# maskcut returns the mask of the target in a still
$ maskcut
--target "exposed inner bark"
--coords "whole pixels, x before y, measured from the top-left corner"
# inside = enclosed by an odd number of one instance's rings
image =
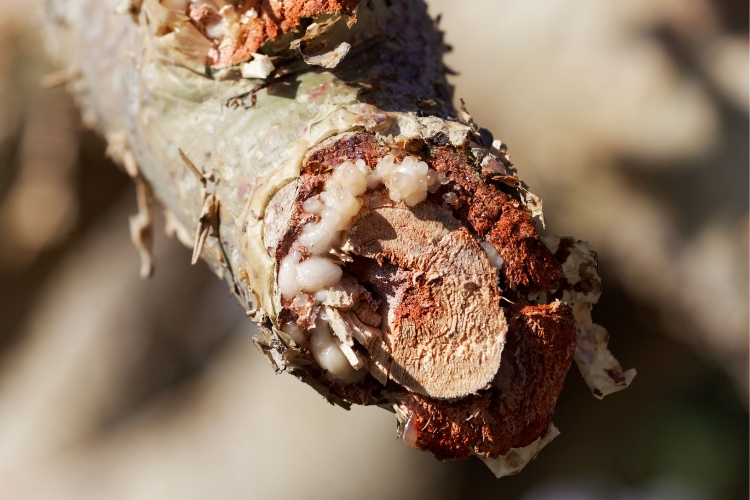
[[[245,0],[238,2],[232,12],[233,16],[226,20],[230,25],[225,28],[228,38],[221,37],[214,39],[215,49],[209,56],[208,63],[213,66],[231,66],[252,59],[253,53],[257,53],[266,42],[273,42],[285,34],[300,30],[303,20],[307,19],[311,20],[327,14],[352,14],[361,0]],[[207,27],[221,23],[224,19],[221,13],[208,4],[191,4],[188,11],[188,16],[199,31],[209,38]]]

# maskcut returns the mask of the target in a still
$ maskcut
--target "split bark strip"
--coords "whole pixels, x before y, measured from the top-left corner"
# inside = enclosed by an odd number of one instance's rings
[[[154,272],[153,243],[153,229],[152,194],[150,186],[140,173],[136,160],[132,152],[127,148],[127,137],[120,132],[109,136],[106,154],[114,161],[122,165],[124,169],[136,185],[136,190],[138,213],[129,218],[129,223],[131,240],[138,250],[141,261],[140,276],[145,279],[151,276]]]
[[[551,423],[553,408],[574,355],[593,390],[602,395],[626,387],[635,373],[624,373],[606,349],[606,331],[590,322],[590,306],[599,296],[572,293],[599,282],[590,254],[548,249],[537,233],[532,217],[541,215],[541,203],[517,177],[501,143],[477,127],[464,108],[456,112],[442,59],[442,36],[420,0],[285,0],[281,2],[205,0],[47,0],[42,7],[50,45],[74,79],[70,84],[88,122],[110,138],[110,147],[139,185],[139,202],[146,198],[146,182],[167,213],[171,231],[184,237],[195,227],[194,260],[200,256],[229,283],[263,333],[256,343],[278,372],[289,371],[339,405],[368,404],[395,409],[404,441],[446,459],[479,454],[499,476],[517,472],[558,432]],[[336,233],[313,244],[309,238],[331,220]],[[570,256],[582,257],[588,273],[581,273],[567,265]],[[136,238],[145,250],[150,240]]]

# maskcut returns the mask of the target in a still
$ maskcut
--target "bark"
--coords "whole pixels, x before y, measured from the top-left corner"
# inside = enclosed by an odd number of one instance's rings
[[[442,36],[421,2],[404,0],[243,2],[159,0],[49,0],[43,6],[50,45],[66,67],[86,122],[108,137],[111,153],[137,182],[141,213],[131,220],[131,232],[144,257],[143,275],[150,273],[151,193],[167,214],[168,228],[223,277],[263,333],[255,342],[278,372],[288,371],[319,390],[328,400],[346,407],[353,403],[393,408],[399,420],[399,434],[412,446],[433,452],[438,458],[483,457],[498,475],[517,472],[557,432],[551,422],[554,406],[574,354],[592,389],[599,396],[627,387],[635,372],[624,373],[606,349],[606,331],[591,323],[590,306],[600,296],[595,252],[577,239],[541,240],[532,218],[541,216],[541,201],[518,179],[502,144],[476,125],[464,108],[456,112],[442,59]],[[357,207],[322,252],[304,241],[308,232],[327,217],[310,206],[331,207],[333,193]],[[397,175],[378,177],[384,164],[417,167],[425,163],[419,199],[407,197]],[[367,177],[367,189],[346,198],[336,182],[347,167]],[[320,289],[304,289],[301,265],[322,262],[313,272],[336,270]],[[291,266],[296,294],[283,294],[284,266]]]

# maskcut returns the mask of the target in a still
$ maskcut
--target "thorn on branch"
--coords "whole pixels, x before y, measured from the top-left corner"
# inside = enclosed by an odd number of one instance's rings
[[[219,216],[220,204],[215,195],[215,179],[213,173],[201,173],[195,165],[180,148],[178,151],[180,156],[190,171],[194,174],[201,184],[201,210],[196,229],[191,264],[194,265],[198,262],[207,238],[211,235],[219,238]],[[219,258],[224,261],[223,251]]]

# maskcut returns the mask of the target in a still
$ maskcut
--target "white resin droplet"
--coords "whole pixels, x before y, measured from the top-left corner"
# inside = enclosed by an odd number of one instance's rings
[[[480,243],[488,258],[492,266],[497,269],[501,269],[504,262],[504,259],[500,255],[492,244],[488,240]]]
[[[443,198],[447,204],[455,205],[458,201],[458,198],[456,194],[452,192],[448,192],[443,195]]]
[[[303,291],[313,293],[325,288],[335,285],[341,279],[342,271],[340,267],[326,259],[313,256],[302,262],[296,266],[296,279],[300,289]]]
[[[358,159],[355,163],[355,164],[364,175],[367,176],[371,171],[371,170],[367,165],[364,160],[360,159]]]
[[[304,201],[302,207],[305,212],[318,215],[320,220],[307,222],[295,244],[295,248],[305,247],[313,256],[300,263],[300,256],[293,261],[296,265],[293,277],[290,271],[290,264],[284,259],[279,271],[278,282],[284,298],[294,297],[300,290],[314,294],[337,283],[343,273],[338,266],[320,256],[328,254],[339,240],[343,231],[349,229],[353,220],[361,210],[363,203],[362,197],[368,189],[373,189],[382,183],[388,188],[390,198],[397,202],[401,201],[411,207],[425,200],[430,186],[436,184],[439,177],[426,163],[413,156],[407,156],[397,165],[394,155],[387,155],[379,160],[374,171],[363,160],[345,161],[333,170],[318,198],[310,198]],[[323,293],[314,298],[320,302],[325,300]]]
[[[358,166],[348,160],[335,169],[330,181],[334,185],[339,185],[354,196],[361,196],[367,190],[367,179],[365,174]]]
[[[303,206],[302,207],[304,211],[310,213],[318,215],[320,214],[324,207],[323,203],[319,200],[315,198],[309,198],[303,202]]]
[[[306,305],[310,298],[308,294],[303,293],[299,292],[294,298],[292,302],[293,306],[298,308],[303,307]]]
[[[223,37],[225,33],[226,29],[225,23],[226,22],[222,21],[217,23],[211,24],[205,26],[206,34],[209,38],[216,39]]]
[[[402,201],[409,206],[413,206],[425,200],[427,196],[428,188],[436,182],[437,176],[435,172],[429,169],[427,164],[412,156],[405,157],[401,163],[397,165],[393,156],[389,155],[379,160],[375,170],[368,178],[368,186],[373,189],[379,183],[384,183],[389,192],[389,197],[394,201]]]
[[[258,17],[257,11],[253,8],[251,8],[243,14],[240,22],[243,24],[246,24],[250,22],[250,20],[254,19]]]
[[[431,193],[435,193],[439,189],[441,185],[438,181],[438,173],[432,170],[429,170],[427,176],[427,181],[428,191]]]
[[[337,210],[335,206],[331,208],[327,205],[323,210],[321,214],[321,224],[328,227],[333,228],[337,228],[342,220],[341,213]],[[335,205],[335,200],[329,204]]]
[[[290,322],[285,324],[282,328],[284,332],[288,334],[297,345],[300,346],[306,343],[308,339],[303,330],[297,324]]]
[[[314,222],[306,224],[298,241],[299,245],[304,246],[313,253],[318,255],[326,253],[330,250],[330,245],[335,237],[335,224],[339,221],[328,219],[323,219],[317,223]]]
[[[291,299],[299,293],[300,289],[296,276],[296,270],[295,253],[298,254],[298,252],[294,252],[282,260],[278,273],[278,281],[279,289],[283,297],[287,299]]]
[[[319,319],[316,323],[315,327],[311,332],[310,342],[311,350],[314,358],[320,367],[324,369],[334,378],[345,378],[351,375],[354,370],[337,344],[332,335],[328,324],[324,321]]]
[[[417,443],[419,434],[414,417],[410,417],[406,423],[403,430],[402,437],[405,443],[411,447],[418,448]]]
[[[243,78],[248,78],[265,79],[274,71],[275,67],[269,56],[257,53],[252,53],[253,57],[251,61],[242,64],[240,68]]]
[[[427,190],[423,191],[420,191],[410,194],[404,201],[407,206],[414,206],[419,203],[423,201],[427,198]]]

